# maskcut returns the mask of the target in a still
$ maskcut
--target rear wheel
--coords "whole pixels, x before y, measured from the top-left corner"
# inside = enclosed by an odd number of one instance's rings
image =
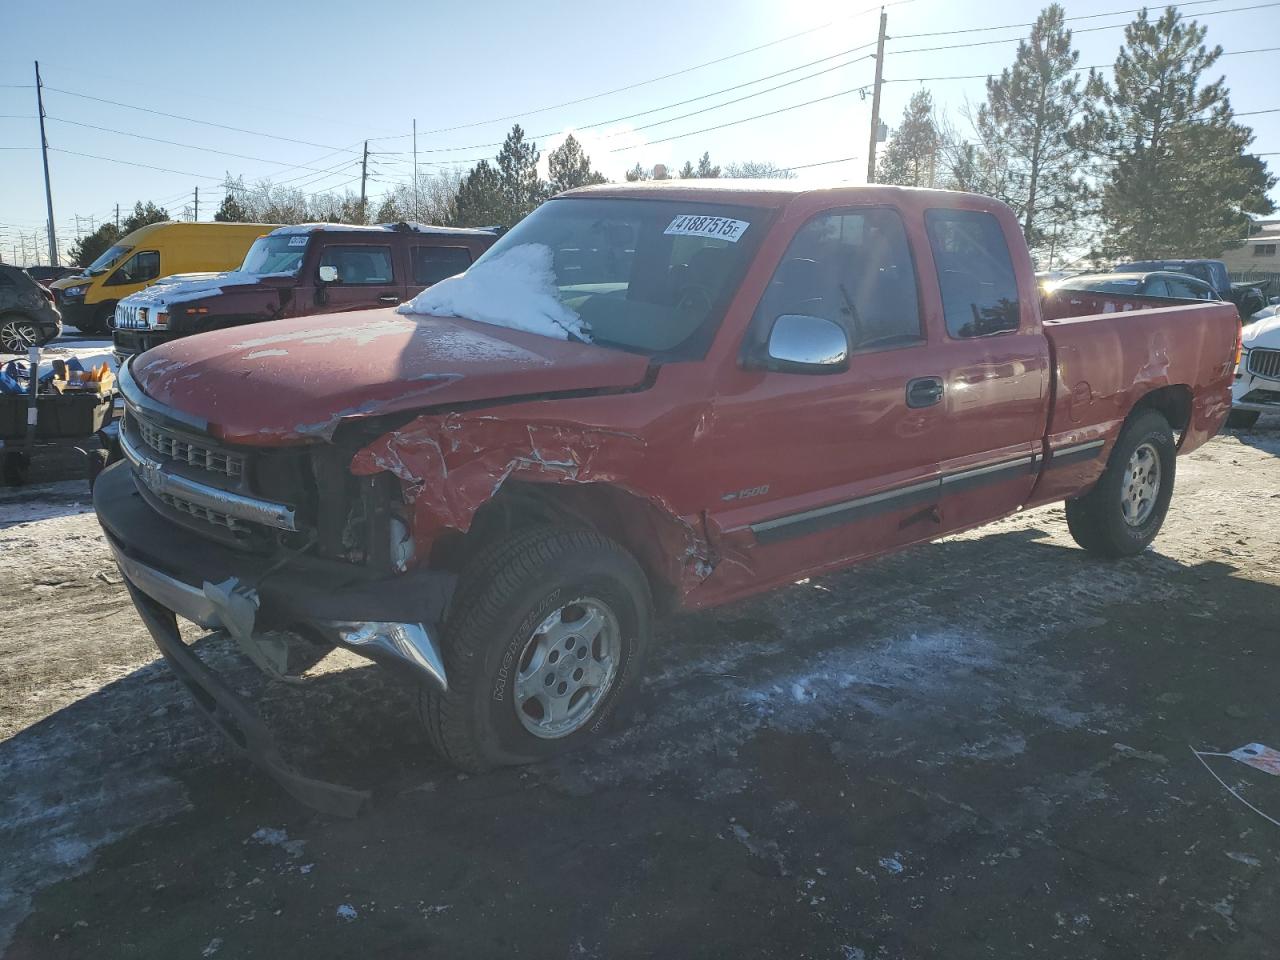
[[[592,531],[542,527],[520,533],[486,551],[464,571],[445,629],[444,652],[448,691],[423,690],[420,703],[422,719],[434,748],[454,765],[470,770],[530,762],[573,750],[599,737],[625,700],[642,666],[651,631],[652,608],[647,580],[635,560],[618,544]]]
[[[1243,429],[1253,428],[1260,416],[1260,411],[1242,410],[1232,410],[1229,414],[1227,421],[1228,428]]]
[[[26,355],[29,347],[38,345],[43,340],[39,327],[26,317],[16,314],[8,314],[0,318],[0,352]]]
[[[1136,414],[1121,431],[1102,476],[1092,490],[1083,497],[1067,501],[1066,510],[1069,529],[1077,544],[1096,555],[1114,558],[1136,555],[1146,548],[1157,535],[1164,520],[1172,494],[1176,465],[1176,452],[1173,433],[1166,419],[1153,409]]]

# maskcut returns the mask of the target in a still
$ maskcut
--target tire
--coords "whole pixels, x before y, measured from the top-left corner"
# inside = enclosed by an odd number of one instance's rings
[[[30,459],[26,453],[19,451],[4,451],[3,456],[3,462],[1,470],[5,484],[12,486],[22,486],[26,481],[29,473]]]
[[[18,354],[25,356],[29,347],[42,344],[45,340],[39,325],[25,316],[15,313],[0,315],[0,353]]]
[[[429,740],[443,759],[464,770],[478,772],[497,766],[532,762],[574,750],[599,737],[624,704],[643,666],[651,635],[652,605],[647,579],[636,561],[618,544],[590,530],[539,527],[517,533],[483,552],[464,571],[445,625],[443,653],[449,687],[446,693],[424,688],[420,696],[420,713]],[[572,633],[575,624],[581,624],[586,643]]]
[[[1247,429],[1253,427],[1256,423],[1260,416],[1260,411],[1240,410],[1232,410],[1229,414],[1226,424],[1228,428],[1239,429]]]
[[[1176,467],[1176,452],[1174,436],[1167,420],[1159,412],[1148,409],[1135,414],[1120,433],[1101,478],[1089,493],[1066,503],[1066,512],[1070,533],[1078,545],[1093,554],[1109,558],[1133,556],[1143,551],[1156,537],[1166,516],[1173,490]],[[1153,472],[1156,486],[1153,492],[1150,482]]]
[[[116,303],[104,303],[97,308],[91,316],[90,320],[76,327],[82,333],[92,335],[102,334],[108,331],[111,318],[113,317]]]
[[[90,492],[92,492],[97,478],[109,463],[109,451],[105,448],[88,451],[88,479]]]

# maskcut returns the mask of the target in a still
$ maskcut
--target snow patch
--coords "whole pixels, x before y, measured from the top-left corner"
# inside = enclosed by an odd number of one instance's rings
[[[294,276],[290,273],[261,275],[236,270],[218,273],[176,275],[160,279],[156,284],[122,299],[119,305],[135,307],[161,308],[171,305],[223,294],[223,288],[255,284],[267,276]]]
[[[284,829],[265,827],[259,827],[245,842],[254,841],[265,846],[272,846],[282,848],[289,857],[295,857],[301,854],[306,842],[302,840],[290,840]]]
[[[339,905],[336,910],[336,915],[338,919],[348,922],[353,921],[358,917],[357,909],[352,905],[343,903]]]
[[[881,857],[878,862],[880,866],[891,874],[898,875],[902,873],[905,869],[902,863],[895,857]]]
[[[483,258],[463,274],[440,281],[397,309],[399,313],[458,317],[562,340],[572,337],[585,341],[590,339],[587,328],[577,313],[561,302],[553,268],[554,254],[547,245],[530,243],[515,246],[496,255]]]

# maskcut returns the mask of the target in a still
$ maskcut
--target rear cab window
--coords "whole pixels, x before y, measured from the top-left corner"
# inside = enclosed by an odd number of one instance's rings
[[[468,247],[456,246],[425,246],[419,245],[411,247],[410,253],[412,282],[417,285],[429,286],[449,277],[454,276],[467,270],[472,262],[472,255]]]
[[[916,272],[903,221],[896,210],[885,208],[828,210],[813,217],[797,231],[757,307],[752,326],[753,338],[766,337],[777,317],[788,314],[802,314],[822,317],[844,328],[852,351],[887,349],[923,342]]]
[[[926,227],[938,277],[947,332],[954,340],[1012,333],[1019,329],[1021,312],[1015,273],[1005,236],[997,219],[987,212],[953,209],[932,209],[925,212]]]
[[[395,281],[391,247],[366,244],[325,246],[318,265],[336,267],[339,282],[345,285],[386,285]]]

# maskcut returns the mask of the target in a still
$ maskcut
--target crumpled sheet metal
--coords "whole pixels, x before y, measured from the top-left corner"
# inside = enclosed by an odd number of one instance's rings
[[[492,498],[510,476],[524,481],[569,484],[611,483],[651,503],[672,522],[652,531],[664,554],[683,595],[711,574],[710,546],[689,524],[679,518],[660,498],[630,486],[624,480],[645,475],[646,442],[634,434],[566,423],[500,419],[492,416],[457,413],[423,416],[381,438],[356,453],[350,471],[358,477],[388,471],[402,480],[414,511],[414,531],[420,540],[429,542],[445,529],[466,533],[477,510]],[[681,549],[672,552],[672,525],[680,529]]]

